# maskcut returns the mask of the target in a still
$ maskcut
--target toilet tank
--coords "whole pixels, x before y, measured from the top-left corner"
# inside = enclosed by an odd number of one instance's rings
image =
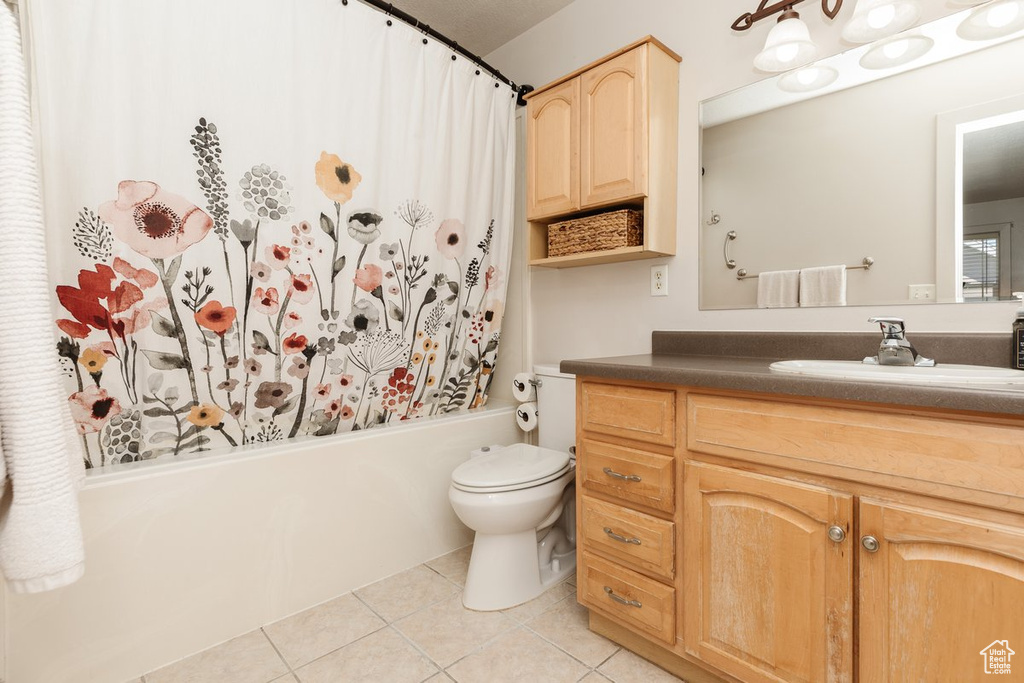
[[[571,446],[575,445],[575,375],[560,372],[557,365],[536,365],[533,372],[541,384],[537,389],[538,418],[538,446],[555,449],[561,452],[567,452]]]

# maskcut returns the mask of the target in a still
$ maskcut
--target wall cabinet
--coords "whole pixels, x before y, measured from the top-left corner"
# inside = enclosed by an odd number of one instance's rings
[[[676,177],[678,137],[678,56],[650,36],[527,95],[527,216],[530,223],[530,256],[532,265],[560,267],[675,254]],[[557,221],[606,209],[623,207],[641,208],[644,214],[644,241],[643,245],[553,258],[547,257],[547,226]]]
[[[1024,417],[930,412],[837,402],[812,404],[792,397],[733,395],[723,391],[620,382],[581,377],[577,381],[579,601],[591,610],[591,628],[635,650],[687,680],[764,682],[986,680],[984,649],[990,645],[1024,646]]]

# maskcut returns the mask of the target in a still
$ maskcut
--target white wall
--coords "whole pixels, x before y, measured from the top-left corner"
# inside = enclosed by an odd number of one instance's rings
[[[80,496],[86,553],[86,575],[77,584],[37,596],[7,594],[8,683],[112,682],[123,681],[467,544],[472,534],[455,518],[446,496],[452,470],[480,445],[519,442],[511,407],[495,408],[468,415],[429,419],[378,431],[323,438],[258,451],[144,468],[91,478]]]
[[[1009,331],[1014,309],[1012,304],[897,306],[801,310],[705,311],[698,310],[699,158],[698,102],[763,78],[750,65],[760,48],[773,21],[764,21],[745,33],[734,33],[729,27],[736,17],[757,7],[751,0],[723,0],[702,3],[667,0],[578,0],[485,58],[517,82],[539,86],[647,34],[653,34],[682,55],[681,77],[678,249],[676,258],[558,270],[532,269],[531,298],[534,358],[537,362],[649,352],[652,329],[729,330],[870,330],[864,319],[873,314],[897,314],[907,318],[909,331]],[[825,56],[842,51],[839,33],[853,6],[852,2],[831,26],[816,3],[805,3],[798,8]],[[669,263],[669,297],[649,297],[649,267],[660,262]],[[925,2],[925,21],[957,11],[944,2]]]

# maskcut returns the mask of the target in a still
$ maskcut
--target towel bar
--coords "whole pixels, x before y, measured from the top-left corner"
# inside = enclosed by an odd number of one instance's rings
[[[869,256],[863,259],[861,265],[846,266],[846,270],[853,270],[860,269],[869,270],[874,263],[874,259]],[[744,269],[740,269],[737,273],[737,280],[754,279],[759,278],[759,274],[750,274]],[[736,266],[733,261],[733,265],[728,267],[732,268]]]

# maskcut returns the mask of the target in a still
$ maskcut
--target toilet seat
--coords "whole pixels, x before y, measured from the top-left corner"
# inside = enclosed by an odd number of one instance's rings
[[[457,467],[452,474],[452,486],[463,491],[475,493],[493,493],[531,488],[558,479],[571,469],[569,454],[550,449],[523,444],[516,444],[491,453],[473,458]]]

